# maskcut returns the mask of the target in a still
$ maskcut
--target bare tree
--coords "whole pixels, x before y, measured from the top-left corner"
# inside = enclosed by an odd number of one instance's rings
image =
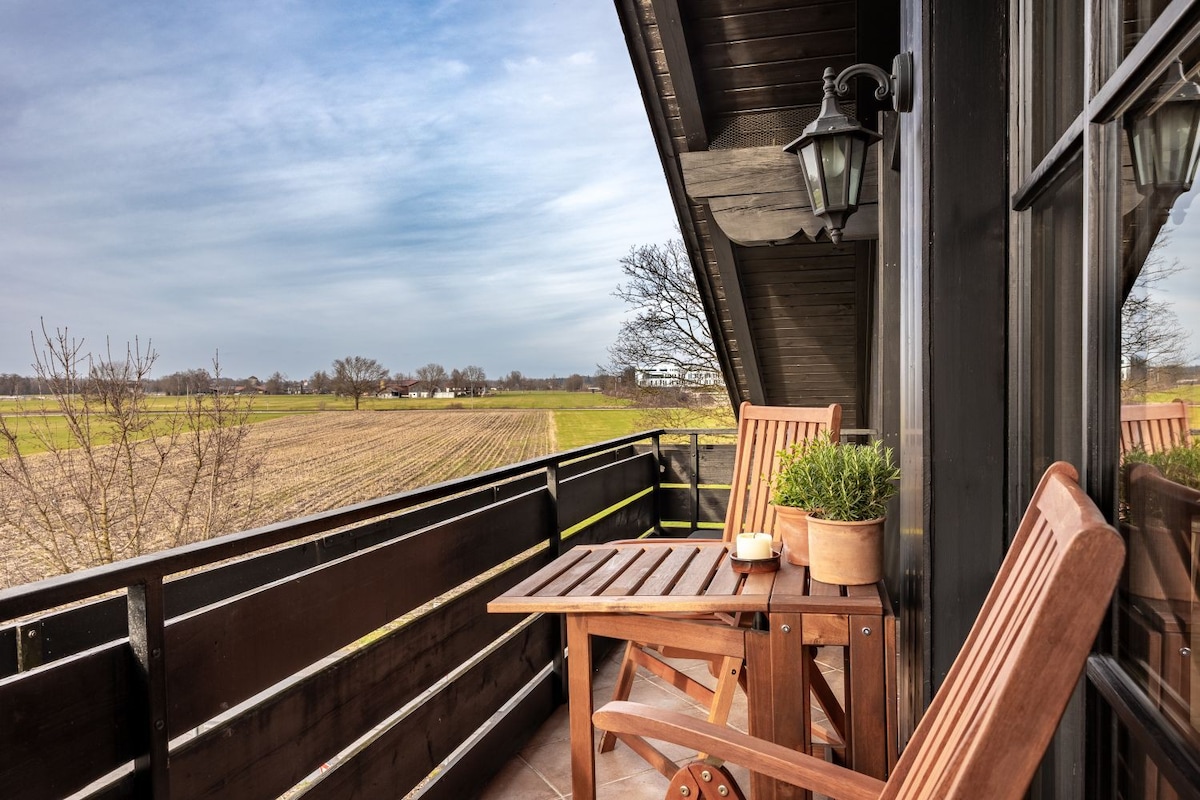
[[[431,397],[445,384],[448,379],[447,373],[443,366],[439,364],[431,362],[417,369],[415,373],[415,378],[424,389],[428,392]]]
[[[355,410],[359,410],[361,398],[365,395],[377,393],[388,376],[388,370],[375,360],[359,356],[343,358],[333,361],[333,374],[331,380],[331,388],[336,394],[353,398]]]
[[[128,345],[123,358],[114,358],[109,347],[100,357],[83,351],[83,342],[72,339],[65,329],[51,334],[43,326],[41,347],[34,340],[35,369],[50,398],[37,406],[22,407],[17,418],[0,417],[0,532],[17,537],[23,558],[7,561],[9,577],[22,581],[106,563],[232,531],[252,512],[253,485],[261,460],[244,449],[249,407],[235,397],[191,394],[168,411],[149,408],[143,386],[157,357],[149,343]]]
[[[269,395],[282,395],[287,393],[287,377],[280,372],[276,371],[270,375],[264,384],[265,393]]]
[[[1150,390],[1153,376],[1167,374],[1183,365],[1193,354],[1189,351],[1190,333],[1180,322],[1171,302],[1165,299],[1161,284],[1186,268],[1176,258],[1168,262],[1160,250],[1169,242],[1170,231],[1165,228],[1154,244],[1129,295],[1122,306],[1121,321],[1121,337],[1122,357],[1126,367],[1123,390],[1127,400],[1142,397]]]
[[[160,379],[158,383],[162,391],[170,395],[186,395],[207,392],[212,389],[212,377],[207,369],[199,368],[169,374]]]
[[[316,370],[309,379],[309,391],[314,394],[322,394],[331,391],[331,379],[328,373],[323,370]]]
[[[506,390],[517,391],[525,388],[525,379],[521,372],[517,370],[512,370],[509,374],[500,380]]]
[[[609,348],[611,373],[619,374],[627,368],[648,369],[666,366],[677,371],[682,385],[701,384],[691,376],[706,374],[721,375],[719,362],[700,294],[685,246],[680,238],[662,244],[636,246],[619,262],[627,281],[616,288],[615,295],[627,303],[633,315],[622,323],[615,343]]]
[[[472,397],[481,394],[486,384],[487,379],[485,371],[481,367],[474,365],[469,365],[462,370],[462,376],[466,389]]]

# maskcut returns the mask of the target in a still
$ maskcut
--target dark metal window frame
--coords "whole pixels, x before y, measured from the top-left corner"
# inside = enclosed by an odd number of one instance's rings
[[[1041,161],[1029,164],[1029,135],[1020,128],[1028,123],[1019,86],[1013,92],[1013,164],[1012,227],[1015,259],[1011,309],[1013,388],[1011,408],[1010,508],[1022,508],[1031,488],[1025,475],[1031,419],[1028,354],[1031,323],[1029,306],[1030,210],[1034,203],[1067,177],[1082,170],[1084,179],[1084,352],[1083,371],[1086,463],[1079,466],[1089,494],[1115,519],[1119,408],[1119,290],[1120,226],[1113,224],[1119,212],[1119,179],[1110,166],[1119,162],[1120,119],[1154,84],[1161,72],[1200,37],[1200,0],[1174,0],[1127,55],[1122,59],[1118,49],[1121,7],[1119,0],[1090,0],[1085,11],[1085,107]],[[1091,689],[1086,727],[1088,797],[1112,796],[1115,790],[1111,758],[1119,724],[1123,726],[1183,797],[1200,798],[1200,756],[1175,732],[1168,721],[1147,701],[1143,689],[1109,656],[1115,636],[1115,615],[1111,615],[1086,674]],[[1028,34],[1030,6],[1022,0],[1014,0],[1012,53],[1017,81],[1025,80],[1032,37]]]

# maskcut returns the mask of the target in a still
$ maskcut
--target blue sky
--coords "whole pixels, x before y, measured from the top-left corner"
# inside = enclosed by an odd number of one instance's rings
[[[0,372],[32,373],[30,331],[65,326],[93,351],[140,337],[160,353],[156,374],[209,365],[218,349],[224,375],[304,378],[342,356],[364,355],[399,373],[435,361],[450,369],[476,363],[495,378],[515,369],[533,377],[588,372],[604,360],[625,309],[611,293],[621,278],[617,262],[633,246],[675,236],[674,215],[612,3],[462,0],[387,2],[106,0],[102,3],[7,0],[0,9]]]

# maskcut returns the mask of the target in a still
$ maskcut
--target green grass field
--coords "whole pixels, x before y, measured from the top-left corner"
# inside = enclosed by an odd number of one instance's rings
[[[643,412],[637,409],[591,409],[587,410],[554,410],[554,416],[558,450],[567,450],[593,443],[619,437],[647,429],[644,423]]]
[[[646,418],[646,410],[633,407],[630,400],[583,392],[505,392],[478,398],[434,399],[396,399],[364,398],[360,405],[361,410],[398,412],[425,410],[547,410],[553,412],[558,449],[565,450],[625,435],[658,426]],[[68,442],[65,420],[55,413],[52,403],[34,398],[26,398],[20,401],[0,400],[0,413],[17,432],[19,449],[25,454],[32,454],[45,449],[31,432],[33,426],[40,426],[61,446]],[[290,415],[353,410],[353,400],[327,395],[291,395],[246,398],[251,411],[250,422],[255,423]],[[151,397],[146,399],[150,410],[166,413],[178,409],[182,397]],[[45,415],[34,418],[19,416],[17,411],[36,412],[45,410]]]
[[[1200,429],[1200,385],[1190,385],[1186,386],[1178,386],[1168,391],[1149,393],[1146,402],[1152,403],[1165,402],[1181,399],[1188,403],[1190,407],[1190,425],[1192,429]]]

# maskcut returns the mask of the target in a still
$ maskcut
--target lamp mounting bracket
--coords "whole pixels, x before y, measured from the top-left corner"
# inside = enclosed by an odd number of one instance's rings
[[[878,86],[874,93],[876,98],[881,101],[891,97],[893,109],[898,112],[907,112],[912,110],[912,84],[913,58],[911,52],[905,52],[894,56],[891,74],[874,64],[862,63],[853,65],[845,69],[831,81],[828,69],[825,77],[827,94],[831,90],[840,96],[849,92],[849,79],[860,75],[869,77],[875,80]]]

